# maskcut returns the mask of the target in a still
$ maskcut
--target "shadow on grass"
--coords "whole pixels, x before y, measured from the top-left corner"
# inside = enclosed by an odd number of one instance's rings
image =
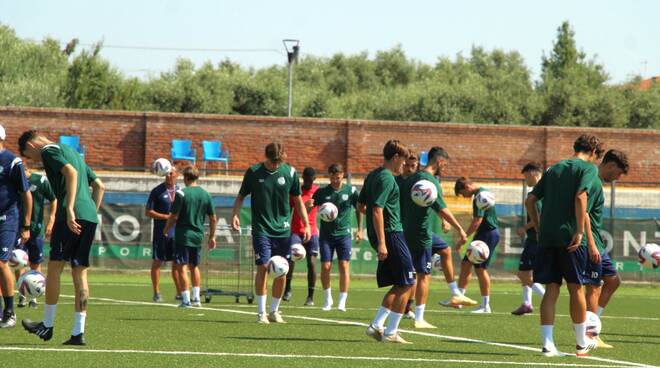
[[[233,337],[226,337],[226,339],[246,340],[259,341],[271,341],[278,342],[289,341],[312,342],[316,343],[321,342],[329,342],[352,343],[372,343],[372,341],[364,339],[362,340],[338,339],[326,338],[314,338],[292,337],[265,337],[243,336],[235,336]]]

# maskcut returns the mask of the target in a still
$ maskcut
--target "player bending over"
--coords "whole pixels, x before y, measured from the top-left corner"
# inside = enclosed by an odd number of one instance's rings
[[[98,221],[97,213],[104,193],[104,185],[82,158],[77,151],[67,145],[55,143],[36,130],[31,130],[23,133],[19,139],[19,146],[21,154],[36,162],[42,162],[58,202],[58,207],[50,244],[51,249],[46,281],[46,301],[43,320],[35,323],[25,318],[21,323],[27,331],[48,342],[52,337],[57,305],[60,293],[60,277],[66,262],[70,262],[75,293],[74,308],[74,324],[70,339],[63,344],[70,345],[86,345],[84,333],[89,293],[87,278],[87,270],[89,266],[89,256],[94,238]],[[93,191],[88,190],[91,184]]]
[[[542,354],[549,356],[558,356],[553,336],[555,308],[563,279],[567,282],[570,298],[570,312],[576,338],[576,355],[585,357],[591,349],[596,348],[596,342],[586,336],[586,301],[582,285],[587,283],[586,268],[589,258],[595,263],[600,263],[600,253],[592,243],[587,246],[581,245],[587,219],[587,196],[597,178],[598,171],[593,162],[602,156],[603,151],[601,141],[593,135],[583,134],[576,139],[573,146],[575,154],[572,158],[558,162],[547,170],[527,198],[525,204],[530,217],[539,235],[539,247],[533,272],[534,281],[546,285],[546,291],[541,303],[541,316]],[[537,200],[543,200],[543,206],[539,217],[536,205]]]
[[[481,306],[472,312],[475,313],[491,313],[490,301],[490,291],[491,283],[488,268],[500,238],[496,211],[494,206],[488,209],[479,209],[476,202],[476,195],[487,189],[478,186],[469,179],[462,177],[455,182],[455,194],[468,198],[473,197],[473,219],[467,231],[467,236],[474,234],[473,240],[480,240],[487,244],[490,252],[488,257],[483,263],[474,265],[470,262],[466,256],[462,259],[459,282],[459,288],[464,295],[471,275],[471,270],[473,266],[478,277],[480,290],[482,298]],[[460,247],[457,247],[457,251],[460,251]]]
[[[201,307],[200,291],[201,285],[201,274],[198,266],[200,261],[202,250],[202,243],[204,239],[204,220],[207,215],[209,219],[209,233],[208,246],[209,250],[214,249],[216,245],[215,234],[217,221],[211,196],[208,192],[198,185],[199,171],[195,166],[188,166],[183,171],[184,182],[187,187],[177,191],[170,211],[170,215],[162,232],[162,236],[168,236],[171,228],[175,226],[175,270],[180,284],[182,301],[179,306],[183,308],[192,307]],[[188,270],[190,271],[192,284],[192,301],[190,297],[190,283],[188,277]]]
[[[232,218],[232,227],[236,230],[240,230],[240,210],[245,197],[251,194],[252,234],[255,262],[257,269],[255,280],[255,290],[257,305],[257,322],[266,324],[271,322],[284,323],[279,307],[284,290],[285,277],[276,278],[272,285],[272,299],[269,315],[266,314],[268,263],[271,257],[277,255],[290,259],[290,225],[289,220],[291,216],[290,198],[294,201],[295,208],[301,216],[304,225],[303,242],[309,241],[311,237],[311,231],[306,209],[301,197],[300,183],[295,169],[285,163],[286,155],[282,145],[278,143],[269,143],[265,149],[265,161],[248,168],[244,176],[240,190],[234,204]]]

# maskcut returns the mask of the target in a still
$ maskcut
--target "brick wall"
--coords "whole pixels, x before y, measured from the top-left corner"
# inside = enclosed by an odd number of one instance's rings
[[[571,155],[573,141],[581,132],[591,132],[602,138],[608,148],[617,148],[628,152],[632,163],[631,173],[623,180],[630,182],[660,182],[660,130],[646,130],[503,126],[448,123],[427,123],[264,117],[189,114],[116,112],[87,110],[45,109],[0,107],[0,122],[7,130],[7,147],[17,151],[16,140],[23,130],[36,128],[45,132],[54,141],[60,135],[79,135],[86,146],[86,159],[92,166],[121,167],[143,167],[158,157],[169,157],[171,138],[192,139],[201,160],[201,140],[221,140],[230,153],[230,169],[244,170],[248,165],[263,160],[263,146],[276,139],[285,145],[291,164],[299,168],[310,165],[322,171],[332,162],[342,162],[349,172],[366,173],[380,163],[382,146],[386,140],[396,137],[417,151],[427,150],[431,145],[440,145],[448,151],[452,159],[446,176],[466,175],[487,178],[518,178],[521,165],[534,159],[548,165]],[[209,164],[210,169],[219,166]]]

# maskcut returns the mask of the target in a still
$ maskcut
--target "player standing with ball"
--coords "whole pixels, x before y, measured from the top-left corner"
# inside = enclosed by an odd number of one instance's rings
[[[303,242],[309,241],[311,237],[311,231],[306,209],[301,196],[301,190],[298,175],[295,169],[285,163],[286,156],[283,146],[279,143],[274,142],[267,145],[265,149],[265,161],[248,168],[243,178],[242,184],[234,204],[232,218],[232,227],[236,230],[240,230],[240,210],[246,196],[251,195],[252,238],[257,271],[255,277],[255,290],[257,305],[257,322],[266,324],[270,322],[279,323],[285,323],[278,309],[284,292],[285,278],[281,277],[274,279],[272,287],[272,299],[269,315],[266,314],[267,280],[268,274],[268,262],[271,257],[277,255],[288,259],[290,255],[291,211],[290,200],[293,200],[294,206],[300,215],[304,225]]]
[[[84,331],[89,294],[87,279],[87,270],[89,266],[89,257],[98,222],[97,213],[102,200],[105,188],[101,181],[84,161],[77,151],[66,145],[52,142],[35,129],[23,133],[19,139],[19,146],[21,154],[35,161],[41,160],[59,204],[50,244],[51,250],[46,283],[46,301],[43,322],[33,322],[27,319],[22,321],[22,325],[28,332],[36,335],[45,341],[52,339],[57,304],[60,292],[60,277],[66,262],[70,262],[75,293],[75,305],[74,324],[70,339],[63,344],[72,345],[85,345]],[[90,184],[94,192],[89,190]]]

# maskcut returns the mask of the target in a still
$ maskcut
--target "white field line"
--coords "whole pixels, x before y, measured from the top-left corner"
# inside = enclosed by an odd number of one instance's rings
[[[174,355],[204,356],[240,357],[263,358],[292,359],[345,360],[382,361],[441,363],[466,364],[465,363],[495,365],[504,365],[509,366],[514,365],[535,366],[558,367],[613,368],[628,367],[624,365],[573,364],[569,363],[522,362],[449,359],[415,358],[387,357],[355,356],[313,355],[285,354],[245,353],[210,352],[188,351],[154,351],[118,349],[86,349],[64,348],[33,348],[0,346],[0,351],[28,351],[82,353],[133,354]]]
[[[410,334],[444,339],[450,340],[477,343],[487,345],[530,351],[538,353],[540,349],[531,347],[512,344],[493,342],[484,340],[444,335],[408,330],[400,329],[400,331]],[[300,316],[287,315],[287,318],[330,323],[365,327],[369,324],[359,322]],[[96,300],[106,302],[116,302],[130,304],[148,305],[175,308],[179,308],[177,305],[151,302],[144,302],[96,297],[91,297],[90,300]],[[632,362],[588,356],[581,358],[608,363],[636,367],[655,367],[653,366]],[[254,311],[250,312],[231,309],[204,307],[197,307],[196,310],[205,310],[247,315],[255,316]],[[575,354],[565,353],[560,354],[567,356],[575,356]],[[60,295],[63,297],[73,298],[75,296],[67,295]]]

